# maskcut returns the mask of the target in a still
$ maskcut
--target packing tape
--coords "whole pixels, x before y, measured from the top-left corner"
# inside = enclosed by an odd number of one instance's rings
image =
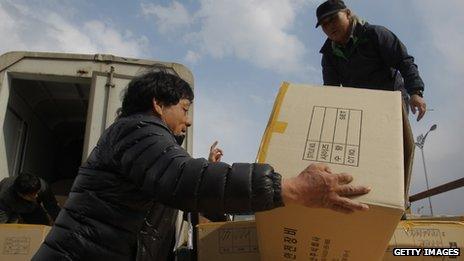
[[[273,132],[282,133],[280,134],[284,133],[287,127],[288,123],[286,122],[276,121],[274,125],[273,124],[273,128],[272,132]]]
[[[284,133],[286,129],[288,124],[285,122],[277,121],[278,116],[279,116],[282,103],[289,86],[289,82],[283,82],[280,88],[267,126],[260,147],[257,159],[257,163],[264,163],[266,160],[268,148],[272,135],[275,132],[280,133]]]

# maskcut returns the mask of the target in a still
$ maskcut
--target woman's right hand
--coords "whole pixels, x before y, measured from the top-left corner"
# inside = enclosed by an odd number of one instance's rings
[[[289,179],[283,179],[282,184],[282,196],[285,204],[292,203],[314,208],[327,208],[338,212],[347,213],[351,213],[355,211],[364,211],[369,209],[369,205],[353,201],[350,197],[362,195],[368,193],[371,189],[365,186],[358,186],[348,185],[354,179],[350,174],[344,173],[332,173],[329,167],[321,163],[310,165],[297,176]]]

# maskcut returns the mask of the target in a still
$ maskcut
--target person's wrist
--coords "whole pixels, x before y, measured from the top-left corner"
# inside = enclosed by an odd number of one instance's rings
[[[293,184],[291,179],[282,179],[281,188],[282,202],[283,200],[284,205],[287,205],[295,202],[295,194]]]
[[[419,96],[419,97],[423,98],[423,91],[421,90],[416,90],[414,91],[413,91],[410,93],[409,94],[411,97],[415,95]]]

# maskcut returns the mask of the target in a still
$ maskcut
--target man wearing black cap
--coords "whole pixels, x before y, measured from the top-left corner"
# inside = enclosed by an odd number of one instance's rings
[[[362,88],[386,90],[401,90],[407,101],[408,97],[411,110],[414,114],[418,111],[417,121],[424,116],[426,109],[426,104],[423,98],[424,83],[420,77],[413,57],[409,55],[406,48],[394,34],[383,26],[372,25],[360,19],[351,12],[342,0],[328,0],[320,5],[316,10],[317,20],[316,28],[321,25],[323,31],[328,37],[320,51],[322,55],[322,64],[324,85],[356,87]]]

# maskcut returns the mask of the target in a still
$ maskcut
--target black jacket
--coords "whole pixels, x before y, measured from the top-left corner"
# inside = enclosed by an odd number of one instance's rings
[[[154,260],[165,260],[173,237],[176,209],[192,212],[245,212],[271,209],[282,205],[280,186],[281,177],[267,164],[246,164],[236,163],[231,166],[222,162],[210,163],[204,159],[194,159],[177,143],[172,133],[160,119],[154,116],[145,114],[138,114],[119,119],[103,133],[96,147],[80,170],[64,208],[60,213],[52,229],[32,260],[135,260],[137,245],[137,235],[144,224],[144,219],[150,209],[151,228],[156,231],[152,249],[156,250]]]
[[[54,195],[49,186],[43,179],[39,178],[41,183],[41,187],[37,196],[37,202],[31,202],[20,197],[17,192],[13,188],[15,177],[8,177],[0,181],[0,223],[11,223],[19,220],[23,223],[36,224],[42,224],[49,225],[50,223],[49,217],[53,220],[55,220],[60,210]]]
[[[345,49],[346,53],[345,57],[334,52],[331,39],[327,39],[320,51],[322,54],[322,68],[324,85],[353,87],[386,90],[406,90],[410,95],[424,89],[424,84],[420,76],[413,57],[409,55],[406,48],[398,38],[390,31],[384,27],[365,23],[356,23],[353,34]]]

